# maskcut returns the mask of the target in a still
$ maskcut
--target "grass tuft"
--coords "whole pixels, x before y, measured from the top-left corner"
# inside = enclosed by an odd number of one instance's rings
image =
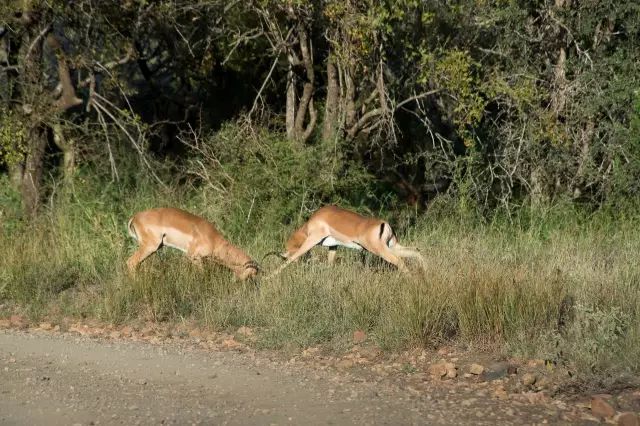
[[[412,346],[431,347],[453,342],[502,350],[514,355],[543,358],[562,363],[585,377],[640,373],[640,268],[636,260],[640,247],[639,228],[631,221],[615,226],[598,217],[583,223],[537,223],[534,228],[510,224],[477,225],[457,223],[448,218],[432,218],[409,229],[404,243],[420,247],[428,262],[427,272],[404,276],[370,255],[363,256],[346,250],[339,250],[337,266],[326,265],[326,252],[317,247],[309,258],[291,266],[275,279],[254,284],[236,282],[229,271],[213,264],[201,271],[191,265],[180,253],[165,248],[147,260],[135,276],[128,276],[123,264],[136,245],[125,233],[126,213],[94,210],[88,215],[77,206],[75,210],[57,210],[43,215],[40,221],[27,228],[12,227],[0,233],[0,300],[23,308],[35,319],[49,315],[90,316],[117,323],[139,318],[156,321],[171,321],[188,318],[215,329],[230,329],[244,325],[258,328],[258,346],[272,348],[325,344],[338,349],[346,347],[354,330],[363,329],[374,343],[387,350],[398,350]],[[282,242],[274,240],[275,229],[260,230],[259,226],[228,236],[259,260],[262,254],[279,248]],[[267,272],[278,264],[275,258],[264,263]]]

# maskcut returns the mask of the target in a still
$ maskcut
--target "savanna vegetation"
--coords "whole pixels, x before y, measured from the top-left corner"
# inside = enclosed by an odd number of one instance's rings
[[[4,311],[19,309],[36,318],[48,315],[90,316],[117,323],[139,318],[164,322],[188,317],[218,330],[246,325],[260,329],[258,344],[268,347],[325,343],[340,347],[354,329],[364,329],[375,343],[391,351],[413,346],[435,347],[448,342],[556,361],[580,377],[612,378],[640,372],[640,197],[640,5],[634,0],[460,1],[209,0],[13,0],[0,4],[0,305]],[[419,247],[427,258],[428,272],[405,277],[373,257],[339,251],[340,263],[332,269],[316,254],[257,287],[233,281],[229,271],[212,266],[200,272],[178,253],[163,251],[147,261],[136,276],[128,276],[123,265],[136,246],[126,233],[126,220],[137,210],[157,206],[179,206],[214,221],[227,237],[260,261],[264,254],[280,248],[289,233],[327,202],[390,220],[402,242]],[[278,265],[272,257],[261,264],[266,271]]]

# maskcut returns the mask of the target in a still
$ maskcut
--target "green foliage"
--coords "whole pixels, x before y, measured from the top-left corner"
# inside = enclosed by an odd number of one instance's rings
[[[261,228],[273,229],[277,225],[288,224],[299,226],[306,218],[308,213],[324,203],[335,203],[348,206],[366,207],[377,203],[372,177],[362,167],[341,157],[324,145],[296,146],[281,135],[250,127],[239,122],[226,124],[220,131],[206,137],[195,145],[195,155],[188,163],[185,170],[192,178],[191,182],[196,192],[199,205],[208,206],[211,216],[219,219],[224,229],[234,235],[249,233]]]
[[[617,365],[624,364],[624,358],[635,357],[634,352],[638,350],[626,340],[636,337],[640,329],[637,324],[632,322],[630,315],[617,306],[611,306],[604,308],[579,304],[573,308],[574,319],[563,334],[559,338],[558,344],[559,356],[572,358],[579,369],[590,374],[603,374]]]
[[[144,262],[136,276],[128,276],[123,265],[136,246],[126,233],[125,224],[132,211],[147,205],[172,204],[201,213],[214,207],[203,202],[199,192],[186,193],[179,198],[147,186],[129,193],[146,192],[145,198],[136,201],[124,194],[118,202],[113,192],[99,204],[88,202],[96,197],[94,182],[76,183],[76,196],[31,225],[29,232],[6,230],[0,235],[0,300],[5,304],[22,306],[36,319],[48,315],[93,316],[116,323],[137,319],[160,321],[192,319],[215,329],[230,329],[245,325],[258,329],[258,346],[275,348],[324,344],[339,350],[347,346],[354,329],[363,329],[374,343],[389,351],[414,346],[433,347],[454,342],[502,348],[508,353],[556,360],[580,377],[600,377],[638,371],[640,300],[637,262],[631,262],[640,248],[636,216],[621,224],[618,218],[602,214],[577,221],[575,213],[559,211],[544,218],[532,215],[515,223],[497,220],[490,226],[451,216],[448,209],[416,224],[407,235],[398,235],[402,243],[419,247],[429,262],[425,275],[404,276],[371,256],[364,265],[355,252],[339,250],[337,266],[326,265],[326,249],[316,248],[310,259],[290,266],[277,278],[254,285],[234,281],[229,270],[209,264],[200,272],[180,253],[164,248]],[[282,225],[262,223],[250,232],[233,230],[233,219],[219,218],[230,228],[229,237],[254,256],[281,248]],[[266,274],[278,264],[272,259],[262,265]]]
[[[450,341],[498,345],[513,353],[551,358],[583,374],[605,375],[640,369],[638,276],[640,175],[640,11],[637,1],[541,2],[491,1],[423,2],[404,0],[372,2],[260,0],[247,2],[123,1],[27,1],[40,12],[24,17],[23,1],[0,4],[0,99],[0,301],[28,308],[34,317],[48,313],[94,315],[116,323],[139,317],[159,321],[190,317],[216,329],[249,325],[260,328],[259,345],[270,347],[326,343],[340,347],[355,328],[365,330],[375,343],[392,350],[415,345],[431,346]],[[181,256],[164,250],[146,262],[138,276],[129,278],[122,266],[135,245],[124,232],[127,219],[136,211],[160,205],[180,206],[215,221],[225,235],[256,257],[273,250],[320,205],[333,203],[378,216],[399,218],[393,228],[423,249],[431,266],[426,276],[402,277],[375,260],[363,266],[351,253],[334,269],[312,257],[259,289],[232,282],[224,268],[192,269]],[[59,179],[60,148],[50,140],[40,164],[31,164],[32,177],[45,176],[41,216],[28,223],[19,217],[21,185],[10,184],[8,172],[28,157],[31,128],[49,136],[55,124],[75,143],[76,165],[71,179]],[[305,28],[315,76],[311,93],[319,121],[305,144],[287,138],[281,128],[292,103],[287,89],[299,90],[310,76],[295,56],[303,55],[297,31]],[[51,107],[63,52],[79,97],[93,102],[64,112]],[[337,136],[328,142],[319,137],[328,108],[328,58],[335,58],[339,98],[335,105]],[[48,25],[64,49],[53,55],[37,36]],[[427,215],[406,210],[396,192],[407,192],[420,207],[431,201]]]
[[[0,165],[5,165],[12,166],[23,160],[25,154],[27,149],[26,140],[28,132],[21,117],[11,110],[7,108],[0,108]]]

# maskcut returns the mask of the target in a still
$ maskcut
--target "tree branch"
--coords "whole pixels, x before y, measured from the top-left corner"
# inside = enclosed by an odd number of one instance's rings
[[[69,69],[67,65],[65,54],[59,41],[53,34],[49,34],[46,39],[47,44],[56,52],[56,57],[58,65],[59,86],[61,87],[61,96],[56,100],[55,105],[57,109],[64,111],[78,105],[83,103],[82,99],[78,98],[72,82]]]

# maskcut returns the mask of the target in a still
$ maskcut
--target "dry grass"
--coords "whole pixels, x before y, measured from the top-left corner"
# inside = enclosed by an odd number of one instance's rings
[[[640,371],[640,268],[636,259],[640,249],[640,236],[632,223],[615,227],[604,225],[572,225],[523,230],[514,226],[470,227],[444,220],[415,228],[409,242],[420,247],[428,261],[428,272],[405,277],[369,255],[364,263],[359,255],[345,250],[339,251],[340,263],[333,268],[325,264],[322,249],[306,261],[291,266],[273,280],[253,284],[235,282],[227,270],[214,266],[198,272],[180,254],[165,249],[148,260],[135,278],[126,275],[123,263],[135,247],[124,231],[125,218],[108,213],[72,217],[64,214],[50,215],[32,229],[0,235],[0,299],[21,307],[34,317],[49,315],[83,315],[120,323],[136,317],[165,322],[188,317],[218,330],[245,325],[260,328],[258,344],[265,347],[302,346],[321,343],[340,348],[355,329],[364,329],[372,340],[388,351],[413,346],[435,347],[449,341],[563,362],[585,374],[615,374]],[[255,258],[278,247],[271,238],[254,234],[237,240]],[[263,266],[268,269],[277,265],[273,260]]]

